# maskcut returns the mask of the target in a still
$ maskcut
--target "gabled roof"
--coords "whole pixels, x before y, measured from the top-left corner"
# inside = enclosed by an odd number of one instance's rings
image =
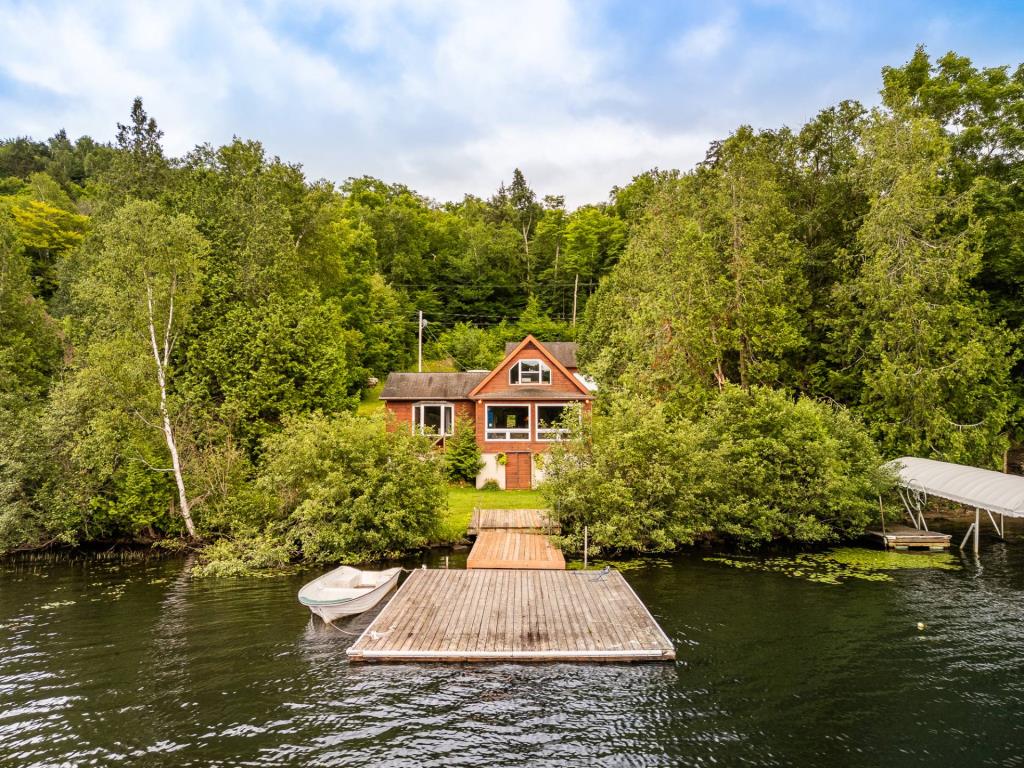
[[[416,373],[390,373],[380,395],[380,400],[460,400],[469,399],[470,392],[488,375],[488,371],[468,371],[470,372]]]
[[[1014,517],[1024,517],[1024,477],[995,471],[946,462],[914,457],[903,457],[890,462],[886,465],[897,472],[899,485],[911,490],[946,499],[968,506]]]
[[[544,348],[567,369],[574,369],[578,367],[577,360],[577,346],[577,342],[553,341],[543,343]],[[507,358],[515,349],[520,344],[515,342],[506,342],[505,354]]]
[[[505,368],[511,359],[529,344],[533,344],[539,352],[553,367],[561,372],[579,391],[583,396],[592,397],[590,390],[567,369],[564,364],[555,357],[547,348],[547,347],[531,335],[529,335],[511,350],[506,349],[506,357],[477,384],[469,394],[470,398],[475,398],[480,390],[501,371]]]

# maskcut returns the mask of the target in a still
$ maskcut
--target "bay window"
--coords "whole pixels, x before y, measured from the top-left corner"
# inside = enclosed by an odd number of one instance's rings
[[[414,433],[442,436],[451,436],[454,431],[454,406],[449,403],[418,403],[413,406],[413,429]]]

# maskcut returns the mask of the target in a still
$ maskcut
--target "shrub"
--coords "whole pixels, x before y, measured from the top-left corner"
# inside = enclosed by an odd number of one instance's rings
[[[386,432],[379,418],[366,418],[345,414],[331,417],[315,414],[287,419],[283,431],[262,441],[263,458],[258,470],[254,489],[233,495],[224,503],[234,505],[222,515],[237,522],[227,536],[204,550],[201,564],[194,572],[201,576],[230,576],[279,567],[298,557],[310,562],[340,562],[357,563],[397,556],[411,549],[425,546],[435,533],[447,498],[443,463],[429,439],[402,431]]]
[[[595,555],[604,550],[671,551],[709,531],[709,524],[699,513],[696,505],[700,476],[693,462],[699,437],[691,424],[671,421],[664,406],[633,400],[611,403],[605,415],[581,422],[571,439],[553,446],[547,462],[547,478],[541,489],[561,523],[566,544],[571,548],[582,549],[583,525],[589,526],[590,544]]]
[[[212,544],[202,552],[199,564],[192,571],[193,575],[199,577],[234,577],[251,575],[256,572],[283,568],[289,564],[292,554],[288,546],[275,536],[265,533],[260,534],[255,533],[236,539],[222,539]]]
[[[428,438],[399,430],[387,432],[378,420],[346,415],[331,417],[316,414],[287,421],[284,431],[264,441],[265,459],[257,480],[258,487],[276,495],[279,514],[287,519],[291,536],[297,541],[304,559],[317,562],[361,562],[400,555],[410,549],[425,546],[435,532],[446,500],[443,463]]]
[[[750,547],[776,542],[825,543],[859,534],[875,513],[876,496],[891,482],[880,468],[880,456],[862,426],[845,411],[811,399],[794,400],[782,392],[756,387],[748,391],[732,386],[717,397],[698,422],[670,416],[665,406],[636,400],[610,403],[604,414],[583,425],[572,439],[552,449],[544,492],[558,513],[570,545],[578,545],[583,525],[589,525],[592,545],[597,549],[666,552],[711,535]]]
[[[470,420],[460,417],[456,419],[454,434],[446,440],[445,449],[445,463],[448,479],[454,482],[474,482],[480,470],[484,464],[476,438],[475,426]]]

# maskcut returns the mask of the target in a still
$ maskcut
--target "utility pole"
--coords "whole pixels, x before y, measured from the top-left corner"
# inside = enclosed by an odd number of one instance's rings
[[[422,310],[418,310],[418,372],[422,372],[423,333],[424,322]]]
[[[577,306],[578,285],[579,281],[579,276],[578,271],[575,276],[574,291],[573,300],[572,321],[572,325],[575,329],[576,324]]]

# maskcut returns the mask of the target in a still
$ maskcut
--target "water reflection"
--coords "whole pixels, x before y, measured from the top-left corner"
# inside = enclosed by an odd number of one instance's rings
[[[627,577],[677,645],[679,662],[666,665],[347,665],[344,651],[373,618],[364,614],[330,629],[297,604],[294,593],[312,574],[276,579],[192,582],[184,562],[2,567],[0,590],[0,765],[410,765],[843,765],[1014,765],[1024,738],[1024,600],[1024,541],[985,542],[980,570],[968,556],[961,571],[900,571],[891,581],[819,585],[775,573],[740,571],[690,555],[672,566],[629,571]]]

